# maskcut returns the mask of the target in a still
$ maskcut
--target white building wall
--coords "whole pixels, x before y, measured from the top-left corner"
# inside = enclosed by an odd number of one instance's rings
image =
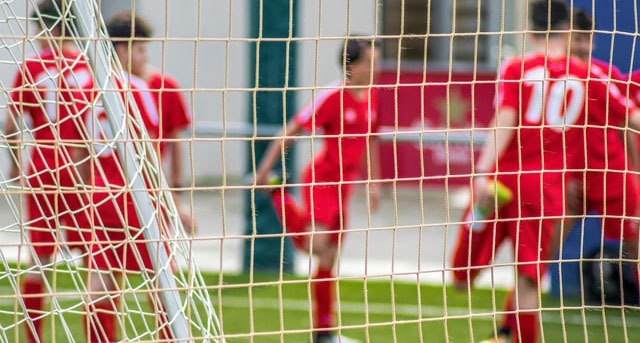
[[[133,0],[135,11],[152,25],[156,39],[149,44],[151,63],[175,77],[184,89],[189,103],[193,110],[195,127],[204,122],[244,123],[248,114],[248,88],[249,72],[248,60],[249,0]],[[337,55],[343,43],[342,38],[349,32],[369,35],[379,30],[375,20],[378,0],[299,0],[299,37],[306,39],[298,45],[298,85],[304,87],[316,87],[341,78]],[[186,174],[202,179],[220,178],[224,173],[229,177],[243,176],[246,156],[246,139],[227,138],[223,141],[219,135],[198,136],[186,147],[192,158],[187,158]],[[16,66],[10,51],[19,52],[18,56],[22,56],[19,40],[6,38],[0,53],[0,78],[3,90],[9,88]],[[118,11],[132,9],[131,0],[102,0],[103,16],[106,20]],[[22,31],[15,24],[7,21],[0,23],[0,36],[11,37]],[[17,16],[25,16],[27,5],[16,5],[17,1],[10,6]],[[311,91],[299,92],[298,108],[311,98]],[[8,163],[6,154],[1,154],[0,163],[4,172]],[[309,158],[308,153],[301,153],[298,164],[302,164]],[[5,48],[7,43],[16,45],[9,49]],[[8,4],[3,3],[4,8],[9,8]],[[6,104],[3,98],[0,104]]]

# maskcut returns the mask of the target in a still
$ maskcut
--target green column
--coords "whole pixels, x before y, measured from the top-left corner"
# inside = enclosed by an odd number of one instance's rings
[[[286,86],[295,86],[296,58],[296,43],[287,42],[287,38],[296,36],[297,12],[297,0],[250,0],[250,38],[267,38],[267,41],[262,40],[251,45],[248,68],[250,76],[250,86],[257,86],[256,94],[250,93],[248,122],[253,125],[253,116],[256,116],[257,125],[275,125],[283,127],[284,118],[290,119],[296,110],[293,92],[282,90]],[[247,191],[245,195],[245,233],[253,238],[245,240],[243,266],[244,272],[250,272],[252,267],[254,272],[279,272],[281,267],[285,273],[293,273],[294,248],[290,240],[279,237],[259,237],[265,234],[278,234],[284,231],[271,205],[269,197],[262,192]],[[253,173],[253,157],[258,164],[270,141],[266,140],[257,140],[248,144],[247,174]],[[294,157],[291,152],[287,154],[286,168],[288,175],[294,175]],[[255,227],[252,204],[255,199]],[[274,171],[279,172],[283,166],[277,165]],[[260,90],[268,87],[272,90]]]

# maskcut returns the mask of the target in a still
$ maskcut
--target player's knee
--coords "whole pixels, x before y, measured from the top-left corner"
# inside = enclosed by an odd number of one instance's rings
[[[518,275],[517,293],[516,291],[518,308],[523,309],[534,309],[539,306],[538,301],[538,283],[536,279],[530,276],[526,275]]]
[[[112,281],[108,272],[100,271],[92,271],[89,275],[89,282],[88,286],[89,292],[89,300],[94,303],[99,303],[105,301],[109,298],[104,295],[109,292],[115,290],[115,283]]]
[[[308,235],[306,235],[307,244],[309,248],[313,250],[313,255],[319,255],[323,253],[331,242],[330,243],[332,232],[324,225],[320,224],[316,224],[315,226],[308,229]]]
[[[332,268],[334,265],[337,257],[337,253],[338,249],[336,245],[328,244],[322,248],[317,255],[318,259],[319,266],[322,268]]]
[[[455,279],[454,277],[453,283],[453,287],[456,291],[463,292],[467,292],[471,288],[471,284],[466,280]]]

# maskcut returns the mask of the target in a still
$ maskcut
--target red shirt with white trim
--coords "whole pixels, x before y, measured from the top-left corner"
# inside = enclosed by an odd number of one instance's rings
[[[630,78],[629,89],[629,97],[635,102],[636,106],[640,106],[640,69],[631,74]],[[640,135],[637,135],[636,144],[637,147],[640,151]]]
[[[181,131],[188,127],[191,123],[192,118],[191,113],[182,95],[176,80],[169,75],[163,74],[154,69],[147,80],[147,85],[157,107],[160,120],[160,151],[162,155],[165,150],[165,143],[163,139]]]
[[[338,83],[334,83],[330,88],[316,93],[314,101],[308,104],[293,118],[308,131],[323,138],[324,145],[314,158],[314,169],[316,180],[329,181],[340,181],[342,171],[343,180],[354,179],[361,171],[363,158],[366,151],[368,135],[377,131],[377,90],[373,88],[363,90],[362,98],[356,98],[352,92]]]
[[[35,146],[31,154],[31,164],[28,171],[29,175],[47,170],[58,170],[70,163],[66,155],[71,152],[58,150],[62,146],[58,143],[73,140],[80,140],[82,128],[86,117],[89,102],[85,97],[93,87],[93,80],[88,66],[85,60],[78,51],[65,49],[60,53],[47,49],[34,56],[28,57],[15,75],[8,106],[16,112],[29,116],[31,120],[31,134],[35,140]]]
[[[124,186],[124,172],[117,154],[115,143],[108,140],[113,139],[114,135],[108,122],[105,111],[102,111],[96,115],[98,123],[93,123],[91,115],[88,125],[88,129],[93,132],[92,136],[98,141],[94,144],[98,160],[98,164],[94,169],[94,177],[96,181],[96,186],[103,187],[107,185],[114,186]],[[128,101],[125,92],[130,91],[132,94],[143,122],[144,127],[152,140],[158,138],[159,128],[159,121],[157,109],[150,93],[147,89],[144,81],[132,75],[125,75],[124,82],[118,80],[117,86],[122,89],[122,95],[125,105]],[[129,115],[133,116],[133,111],[129,108]],[[124,137],[118,137],[118,141],[124,139]]]
[[[507,186],[522,196],[521,203],[544,207],[544,215],[561,215],[563,210],[563,179],[568,168],[575,168],[584,162],[585,157],[583,147],[585,128],[590,125],[623,125],[633,106],[622,94],[613,82],[607,82],[606,77],[599,68],[590,68],[578,59],[569,57],[552,58],[536,52],[521,58],[515,58],[505,62],[500,75],[498,94],[498,106],[502,109],[511,108],[518,114],[516,124],[517,130],[505,151],[498,159],[497,168],[500,173],[516,172],[520,180]]]

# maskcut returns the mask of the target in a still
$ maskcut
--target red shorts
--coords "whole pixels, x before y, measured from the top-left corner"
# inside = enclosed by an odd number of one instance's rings
[[[91,266],[99,270],[107,270],[124,272],[131,271],[140,271],[144,269],[153,270],[153,265],[147,246],[147,242],[143,236],[133,202],[130,196],[122,195],[115,197],[106,192],[101,192],[93,194],[93,202],[95,206],[95,211],[93,216],[94,224],[94,232],[91,247]],[[154,242],[159,246],[166,247],[163,242]]]
[[[547,264],[541,262],[548,259],[551,238],[554,230],[553,220],[540,218],[539,210],[528,210],[526,206],[520,206],[520,215],[518,211],[518,204],[513,202],[501,208],[498,213],[498,221],[492,215],[482,227],[477,230],[471,230],[468,222],[461,225],[452,259],[453,277],[458,282],[473,282],[481,270],[491,266],[497,249],[508,237],[511,241],[518,274],[526,276],[534,282],[538,284],[546,272]],[[462,221],[468,221],[470,206],[465,211]]]
[[[86,222],[87,211],[85,207],[88,203],[88,198],[83,199],[84,193],[80,193],[71,191],[61,192],[55,180],[48,174],[43,174],[38,176],[30,176],[27,183],[35,190],[25,194],[25,199],[27,215],[27,222],[24,226],[28,231],[30,241],[37,256],[42,257],[47,257],[51,256],[60,249],[59,244],[65,244],[72,249],[87,249],[86,243],[87,227],[81,225]],[[73,184],[68,180],[62,178],[59,183],[64,187],[68,187]]]
[[[601,200],[602,192],[599,193],[600,197],[596,196],[591,196],[587,192],[586,207],[587,211],[595,211],[602,215],[604,238],[626,241],[634,241],[638,239],[638,225],[637,220],[631,218],[637,216],[638,196],[638,190],[635,180],[631,174],[626,174],[626,185],[612,185],[612,187],[626,187],[626,192],[615,197],[610,196],[605,200]]]
[[[321,225],[328,230],[333,232],[330,237],[332,242],[337,243],[341,241],[341,236],[345,229],[348,222],[348,210],[353,188],[353,184],[330,181],[323,181],[317,174],[314,182],[312,178],[311,168],[309,167],[304,171],[301,181],[305,185],[302,189],[302,199],[305,207],[305,211],[311,216],[310,221]]]

